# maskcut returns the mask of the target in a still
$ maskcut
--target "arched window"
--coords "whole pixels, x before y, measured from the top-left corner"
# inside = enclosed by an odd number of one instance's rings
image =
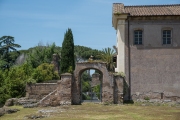
[[[134,30],[134,44],[137,45],[142,45],[142,30]]]

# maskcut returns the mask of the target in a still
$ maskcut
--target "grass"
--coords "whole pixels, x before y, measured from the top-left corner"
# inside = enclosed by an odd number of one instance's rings
[[[20,106],[14,106],[11,108],[16,108],[20,110],[16,113],[10,114],[5,114],[4,116],[0,117],[0,120],[22,120],[26,118],[23,116],[35,114],[41,114],[37,112],[40,110],[51,111],[53,110],[55,112],[49,112],[43,115],[49,116],[41,119],[44,120],[82,120],[86,119],[91,120],[138,120],[180,120],[180,107],[160,106],[143,106],[130,104],[122,105],[106,105],[91,103],[84,103],[81,105],[62,106],[54,107],[48,107],[28,108],[24,108]]]

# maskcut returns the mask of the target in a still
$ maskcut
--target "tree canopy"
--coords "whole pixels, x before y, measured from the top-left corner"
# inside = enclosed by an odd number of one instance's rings
[[[73,72],[73,71],[75,68],[75,64],[74,49],[74,43],[72,31],[69,27],[64,36],[64,40],[62,44],[61,56],[60,69],[60,73]]]
[[[97,56],[101,59],[99,60],[101,60],[107,63],[106,68],[107,66],[108,71],[114,71],[115,66],[113,61],[113,57],[115,53],[116,52],[112,49],[108,47],[108,48],[103,49],[102,51],[103,53]]]
[[[17,51],[16,47],[17,48],[18,48],[22,47],[18,44],[13,43],[15,42],[14,37],[10,36],[2,36],[0,39],[0,67],[4,69],[8,69],[8,71],[11,65],[12,67],[13,62],[14,62],[10,53],[13,51]]]
[[[36,47],[33,48],[33,50],[32,48],[28,54],[27,61],[27,62],[32,65],[33,68],[35,68],[44,63],[50,63],[52,60],[53,54],[57,52],[56,50],[55,52],[55,48],[56,46],[54,42],[52,45],[49,45],[49,44],[46,46],[40,45],[40,44]]]

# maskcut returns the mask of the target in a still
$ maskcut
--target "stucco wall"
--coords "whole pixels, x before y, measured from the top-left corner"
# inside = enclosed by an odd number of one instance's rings
[[[131,87],[130,86],[132,98],[133,97],[142,94],[149,96],[152,98],[162,98],[161,93],[164,93],[163,98],[169,97],[178,96],[180,97],[180,24],[179,20],[169,20],[151,19],[153,20],[144,19],[140,20],[136,19],[131,19],[129,23],[129,35],[128,34],[128,26],[126,23],[126,43],[125,41],[126,47],[125,46],[126,56],[126,66],[125,70],[126,76],[126,80],[129,81],[129,75],[128,57],[129,59],[128,52],[128,36],[129,36],[130,44],[130,57]],[[172,28],[172,34],[173,38],[172,41],[172,45],[170,45],[166,46],[162,45],[162,33],[161,33],[163,28]],[[142,29],[143,31],[143,45],[133,45],[133,31],[136,29]],[[148,93],[151,92],[151,95]]]

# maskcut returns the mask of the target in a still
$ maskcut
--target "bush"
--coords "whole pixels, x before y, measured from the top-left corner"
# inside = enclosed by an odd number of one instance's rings
[[[35,69],[35,70],[32,76],[33,76],[33,80],[34,79],[38,82],[42,82],[50,80],[58,80],[60,78],[57,71],[54,70],[54,65],[52,64],[44,63],[40,65]]]

